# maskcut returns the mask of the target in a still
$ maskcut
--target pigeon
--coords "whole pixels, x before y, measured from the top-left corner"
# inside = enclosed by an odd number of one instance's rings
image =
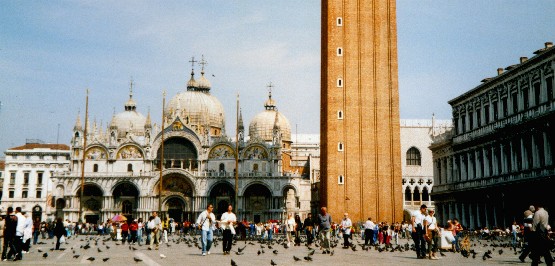
[[[91,261],[91,262],[95,260],[95,258],[94,257],[90,257],[86,259],[90,261]]]
[[[315,250],[313,250],[309,252],[308,255],[309,256],[311,256],[315,254]]]
[[[80,257],[80,255],[74,255],[73,258],[75,258],[75,259]]]
[[[160,258],[164,259],[164,258],[168,257],[166,255],[162,254],[160,254]]]
[[[500,256],[501,254],[502,256],[503,251],[501,248],[498,252]]]
[[[238,248],[238,252],[243,252],[243,251],[246,247],[246,245],[242,248]]]
[[[101,252],[103,251],[99,248],[97,248],[98,253],[99,252]]]
[[[272,259],[271,261],[271,265],[273,266],[277,265]]]
[[[257,253],[257,255],[260,255],[262,252],[259,250]]]
[[[140,262],[143,260],[137,257],[134,257],[134,261],[136,262]]]
[[[104,258],[102,259],[104,263],[105,262],[109,260],[111,258]]]
[[[295,256],[293,256],[293,259],[296,261],[300,261],[301,259]]]
[[[38,251],[40,253],[44,252],[42,250],[42,249],[39,248]]]
[[[232,258],[231,261],[231,266],[237,266],[237,264]]]
[[[333,256],[334,254],[334,250],[332,250],[330,254],[330,256]]]
[[[278,254],[278,250],[273,250],[273,252],[276,256]]]
[[[312,257],[311,256],[307,256],[303,258],[307,261],[312,261]]]
[[[48,253],[44,252],[46,253],[43,253],[43,258],[45,258],[45,260],[48,256]]]

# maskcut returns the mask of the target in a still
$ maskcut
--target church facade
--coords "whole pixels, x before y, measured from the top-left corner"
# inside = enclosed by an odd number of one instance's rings
[[[53,193],[56,209],[60,210],[59,216],[75,221],[79,220],[82,157],[85,153],[83,204],[82,218],[90,222],[104,221],[118,214],[146,218],[154,211],[162,209],[162,215],[179,221],[192,220],[210,203],[214,204],[216,214],[224,213],[229,203],[233,204],[238,218],[256,222],[272,219],[281,220],[287,211],[304,215],[310,211],[310,179],[302,174],[304,168],[291,165],[291,127],[286,117],[278,111],[270,92],[263,109],[249,124],[248,139],[241,115],[238,120],[238,140],[234,141],[226,135],[223,106],[218,99],[210,94],[211,84],[204,75],[204,67],[199,79],[195,80],[193,71],[184,91],[180,92],[170,99],[164,110],[162,127],[152,123],[150,112],[146,117],[138,112],[131,88],[129,99],[124,106],[124,111],[113,116],[107,129],[100,128],[96,124],[83,126],[79,117],[76,122],[71,143],[70,170],[53,176]],[[238,156],[238,168],[239,174],[237,202],[235,202],[235,186],[236,156]],[[85,126],[87,127],[87,146],[84,145]]]

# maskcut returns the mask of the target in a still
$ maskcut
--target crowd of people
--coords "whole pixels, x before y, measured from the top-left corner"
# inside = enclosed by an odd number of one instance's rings
[[[524,218],[521,224],[514,222],[510,228],[503,229],[495,227],[491,230],[487,227],[476,229],[464,228],[455,217],[442,225],[438,224],[433,210],[424,205],[411,215],[411,221],[398,223],[374,222],[370,216],[365,222],[352,222],[347,212],[340,221],[334,221],[324,206],[314,218],[310,212],[303,221],[299,215],[291,213],[283,221],[269,220],[265,222],[250,222],[245,219],[239,221],[233,211],[231,203],[225,212],[216,218],[213,205],[208,204],[206,209],[200,214],[195,222],[187,221],[178,223],[172,219],[161,219],[156,211],[144,222],[142,218],[119,221],[108,220],[99,224],[77,223],[59,218],[55,221],[42,222],[21,211],[20,207],[15,208],[9,207],[5,216],[0,218],[0,238],[3,239],[2,260],[21,260],[32,244],[41,244],[38,239],[52,239],[56,237],[56,250],[60,249],[60,244],[75,235],[84,234],[108,235],[115,241],[120,241],[124,244],[139,245],[147,244],[149,250],[158,249],[161,242],[168,242],[167,237],[172,234],[185,235],[200,235],[202,256],[209,255],[215,234],[223,237],[222,251],[225,256],[230,254],[233,240],[257,239],[272,242],[274,237],[279,234],[285,239],[285,246],[299,246],[303,243],[310,248],[317,240],[324,255],[332,252],[332,241],[342,239],[342,247],[346,249],[354,246],[353,237],[360,237],[364,242],[364,246],[382,246],[391,247],[399,245],[401,239],[412,239],[417,258],[436,260],[440,257],[437,255],[439,248],[446,247],[440,243],[448,243],[453,252],[469,251],[462,237],[471,237],[483,240],[509,241],[516,252],[517,248],[521,248],[520,259],[523,263],[528,256],[532,259],[532,265],[538,265],[542,256],[547,265],[552,265],[550,236],[551,232],[548,222],[548,213],[540,206],[532,207],[524,212]]]

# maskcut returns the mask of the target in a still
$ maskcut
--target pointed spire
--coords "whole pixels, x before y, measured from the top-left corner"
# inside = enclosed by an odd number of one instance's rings
[[[276,109],[276,105],[275,100],[272,99],[272,88],[274,87],[272,83],[270,82],[267,86],[269,92],[268,97],[268,101],[267,99],[264,105],[267,111],[268,110],[274,110]]]
[[[150,111],[150,107],[148,107],[148,112],[145,124],[145,128],[152,128],[151,118]]]
[[[80,116],[80,112],[79,110],[76,121],[74,128],[74,131],[80,130],[79,131],[83,129],[82,126]]]
[[[132,77],[131,78],[130,82],[129,95],[129,99],[124,106],[126,111],[135,111],[136,109],[136,103],[133,99],[133,85],[134,85]]]

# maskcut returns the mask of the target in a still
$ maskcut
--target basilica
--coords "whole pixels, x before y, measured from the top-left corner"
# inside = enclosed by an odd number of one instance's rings
[[[162,209],[162,216],[179,221],[192,220],[212,202],[218,215],[223,213],[231,202],[239,218],[257,222],[272,219],[281,220],[287,211],[303,215],[310,212],[310,180],[305,173],[306,167],[292,164],[291,141],[291,127],[286,117],[276,109],[276,103],[270,92],[259,113],[250,121],[247,138],[241,114],[238,119],[238,139],[232,138],[226,134],[225,115],[221,102],[210,93],[212,83],[204,76],[204,63],[200,77],[195,79],[194,69],[185,89],[172,97],[165,106],[162,125],[153,124],[150,112],[145,116],[138,111],[131,84],[129,98],[122,113],[114,114],[107,128],[102,128],[95,123],[83,125],[79,115],[74,126],[70,149],[69,170],[55,173],[52,177],[53,216],[78,221],[81,198],[81,169],[84,168],[83,212],[81,217],[88,222],[104,221],[117,214],[146,218],[155,210]],[[237,197],[238,202],[235,202],[235,170],[239,173]],[[238,158],[238,169],[236,169],[236,154]]]

